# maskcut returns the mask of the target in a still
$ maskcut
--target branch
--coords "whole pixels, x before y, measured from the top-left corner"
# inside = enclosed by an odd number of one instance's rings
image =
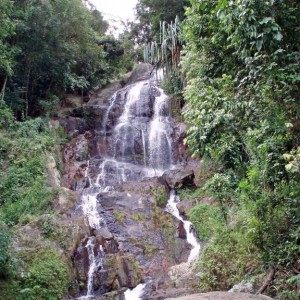
[[[268,274],[263,284],[255,294],[257,295],[262,293],[269,285],[272,281],[275,274],[275,267],[273,266],[271,266]]]

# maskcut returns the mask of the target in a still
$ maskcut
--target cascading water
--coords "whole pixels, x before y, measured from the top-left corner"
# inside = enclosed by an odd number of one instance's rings
[[[139,284],[139,285],[135,287],[135,288],[131,290],[129,289],[124,293],[125,299],[126,300],[140,300],[142,296],[143,292],[143,288],[144,289],[146,285],[144,284]]]
[[[179,198],[176,194],[174,190],[171,190],[169,200],[166,207],[166,210],[179,220],[183,222],[185,231],[186,231],[187,237],[187,241],[192,247],[192,249],[188,258],[188,262],[190,262],[194,260],[199,256],[200,250],[200,244],[197,240],[196,236],[194,234],[191,230],[192,224],[190,221],[184,220],[183,219],[180,215],[177,205],[179,202]]]
[[[170,115],[169,98],[163,90],[152,84],[151,79],[142,81],[125,87],[121,92],[117,92],[110,100],[111,101],[103,117],[102,129],[95,132],[104,138],[108,151],[90,159],[85,175],[88,180],[88,187],[83,189],[81,199],[82,210],[87,219],[92,232],[107,227],[106,223],[99,213],[99,204],[96,197],[100,193],[112,191],[118,185],[128,181],[134,181],[163,174],[163,172],[172,168],[174,161],[172,149],[172,139],[173,129]],[[102,246],[96,246],[96,236],[90,236],[85,245],[89,261],[89,270],[87,276],[87,290],[85,299],[99,292],[94,290],[94,283],[95,273],[103,267],[104,252]],[[176,196],[172,193],[168,206],[171,213],[175,211],[176,217],[184,222],[188,237],[188,242],[194,245],[189,260],[193,259],[198,253],[200,248],[196,243],[196,239],[191,237],[188,221],[183,221],[176,211]],[[140,299],[144,285],[138,285],[135,289],[126,291],[125,299],[129,300]],[[119,110],[118,117],[112,120],[111,114]]]

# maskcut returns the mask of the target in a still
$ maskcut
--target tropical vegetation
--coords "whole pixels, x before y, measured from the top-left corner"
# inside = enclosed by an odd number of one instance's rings
[[[138,57],[135,43],[145,43],[144,57],[146,61],[167,71],[163,86],[173,98],[176,116],[181,112],[188,127],[185,141],[192,156],[203,159],[202,173],[196,175],[201,183],[196,189],[178,191],[182,199],[197,199],[197,203],[188,214],[200,238],[205,244],[198,266],[200,276],[199,287],[202,291],[226,290],[243,280],[251,282],[262,292],[282,300],[295,300],[299,298],[300,272],[300,184],[300,89],[300,4],[298,0],[191,0],[175,1],[139,0],[136,11],[138,23],[129,25],[119,39],[106,35],[107,23],[99,12],[88,1],[74,0],[0,0],[0,269],[0,287],[3,299],[62,299],[71,287],[67,263],[56,248],[42,248],[30,258],[25,250],[22,257],[15,257],[12,241],[17,228],[39,218],[43,214],[53,214],[53,200],[58,192],[47,187],[45,173],[47,155],[57,150],[66,139],[61,129],[50,130],[48,122],[69,92],[83,97],[95,86],[102,87],[111,79],[132,68],[134,59]],[[21,261],[25,276],[16,277],[14,272]],[[158,207],[165,202],[165,195],[155,193]],[[52,230],[47,223],[43,223],[45,237]],[[208,196],[213,204],[201,203]],[[271,279],[263,284],[265,278]]]

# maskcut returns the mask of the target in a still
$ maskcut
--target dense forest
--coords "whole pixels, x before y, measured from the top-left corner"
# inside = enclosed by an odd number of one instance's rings
[[[300,273],[300,147],[300,4],[298,0],[200,0],[161,1],[155,0],[139,0],[136,9],[137,21],[130,24],[118,39],[106,34],[108,26],[101,13],[87,1],[75,0],[0,0],[0,252],[0,288],[8,299],[62,299],[68,288],[68,276],[58,252],[40,253],[41,261],[36,257],[28,262],[31,276],[18,278],[13,273],[18,260],[13,256],[12,243],[15,228],[28,223],[37,216],[54,211],[52,203],[57,191],[46,188],[45,169],[45,154],[58,152],[67,139],[61,126],[54,131],[49,128],[49,120],[63,104],[67,94],[81,95],[82,101],[93,87],[102,87],[115,78],[131,70],[143,47],[155,42],[151,55],[158,57],[152,63],[168,70],[162,85],[171,96],[174,103],[174,116],[185,121],[188,127],[185,140],[191,155],[202,159],[201,174],[195,174],[202,183],[197,188],[177,190],[182,200],[196,199],[198,204],[191,209],[189,217],[205,245],[197,267],[201,273],[198,287],[202,291],[227,290],[243,280],[259,284],[260,291],[277,299],[299,299]],[[53,279],[47,270],[55,270],[58,280],[49,285],[48,281]],[[213,205],[201,204],[201,199],[207,197],[214,199]],[[45,236],[50,229],[44,221]],[[157,56],[153,51],[163,51]]]

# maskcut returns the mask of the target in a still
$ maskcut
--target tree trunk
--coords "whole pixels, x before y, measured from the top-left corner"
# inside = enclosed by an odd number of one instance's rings
[[[32,61],[30,57],[27,61],[27,66],[26,68],[27,72],[26,77],[26,82],[25,99],[25,119],[29,118],[28,117],[29,103],[28,93],[30,81],[31,67],[31,63]]]
[[[0,97],[0,102],[2,102],[4,100],[5,92],[7,81],[7,77],[6,75],[4,82],[4,83],[1,90]]]

